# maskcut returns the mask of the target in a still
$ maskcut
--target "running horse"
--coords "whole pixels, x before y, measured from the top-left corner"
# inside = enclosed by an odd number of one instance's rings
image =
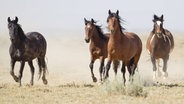
[[[100,74],[100,81],[102,81],[102,74],[104,74],[104,62],[106,57],[107,59],[107,45],[109,38],[109,34],[104,34],[101,29],[101,26],[99,26],[94,23],[96,23],[92,18],[91,21],[87,20],[85,19],[87,18],[84,18],[85,28],[85,36],[86,34],[85,39],[86,43],[89,43],[90,42],[90,47],[89,47],[91,59],[90,65],[89,66],[91,70],[91,74],[92,76],[93,82],[97,82],[97,78],[95,76],[93,72],[93,67],[95,60],[99,59],[100,61],[100,66],[99,70]],[[119,65],[119,61],[115,60],[114,62],[113,60],[113,63],[115,75],[117,74],[117,69]],[[91,42],[89,41],[91,40]]]
[[[169,59],[169,55],[172,50],[173,50],[174,46],[174,40],[172,35],[171,32],[166,29],[164,29],[163,24],[164,18],[163,20],[163,15],[160,16],[162,17],[158,17],[157,15],[152,16],[154,17],[153,22],[154,24],[153,29],[150,34],[147,40],[146,47],[150,55],[152,64],[153,66],[153,80],[155,80],[157,76],[159,76],[161,75],[159,69],[157,74],[156,72],[159,67],[159,64],[157,69],[156,64],[156,60],[163,59],[163,70],[162,68],[163,73],[162,73],[164,77],[163,76],[164,80],[168,75],[167,70],[167,63]]]
[[[121,60],[122,62],[122,66],[121,71],[123,74],[124,86],[126,81],[125,74],[126,71],[125,66],[127,66],[130,75],[130,79],[128,80],[133,81],[133,76],[137,67],[138,63],[142,50],[142,43],[140,39],[135,33],[130,32],[126,32],[122,31],[125,29],[121,26],[121,20],[122,20],[120,16],[119,17],[119,13],[118,9],[116,13],[112,13],[109,9],[108,13],[109,15],[107,19],[108,27],[110,31],[110,36],[108,44],[108,61],[106,65],[105,78],[106,80],[109,76],[109,71],[111,64],[112,61],[115,60]]]
[[[45,39],[40,33],[36,32],[30,32],[26,34],[24,34],[24,32],[21,27],[19,23],[18,25],[18,19],[19,18],[15,17],[15,20],[11,20],[9,16],[7,20],[8,21],[9,37],[10,35],[11,44],[9,50],[10,55],[11,59],[11,68],[10,73],[16,82],[19,82],[20,87],[21,86],[21,82],[23,70],[25,65],[25,62],[28,62],[31,72],[31,79],[30,84],[33,85],[34,75],[35,67],[34,69],[33,63],[33,59],[37,58],[38,62],[39,70],[39,78],[41,77],[41,73],[43,73],[42,79],[44,84],[47,84],[47,80],[45,77],[45,73],[46,75],[47,68],[45,60],[45,57],[47,44]],[[19,71],[18,78],[14,73],[14,68],[16,61],[19,61],[21,66]]]

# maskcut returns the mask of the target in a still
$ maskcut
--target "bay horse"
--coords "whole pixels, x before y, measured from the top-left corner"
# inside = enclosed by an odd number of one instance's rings
[[[102,30],[101,31],[101,26],[99,26],[94,23],[96,23],[92,18],[91,21],[87,20],[85,19],[87,18],[84,18],[85,28],[85,39],[86,43],[89,43],[90,41],[90,47],[89,47],[91,59],[91,61],[89,65],[89,66],[91,70],[91,74],[92,76],[93,82],[97,82],[97,78],[95,76],[93,72],[93,65],[96,59],[99,59],[100,61],[100,66],[99,70],[100,74],[100,81],[102,81],[102,74],[104,74],[104,62],[106,57],[107,59],[107,45],[109,38],[109,34],[104,34]],[[119,65],[119,61],[115,60],[114,62],[113,60],[113,64],[115,75],[117,74],[117,69]]]
[[[21,86],[21,82],[23,70],[25,65],[25,62],[28,62],[31,72],[31,79],[30,84],[33,85],[34,75],[35,69],[33,65],[33,59],[37,58],[38,62],[39,70],[39,78],[41,77],[41,73],[43,73],[42,79],[44,84],[46,84],[48,83],[46,78],[45,76],[47,69],[45,59],[47,44],[45,39],[40,33],[36,32],[30,32],[26,34],[24,34],[24,32],[21,27],[19,23],[18,25],[18,17],[15,17],[15,20],[11,20],[9,16],[7,20],[8,21],[9,37],[10,35],[11,44],[9,49],[9,53],[11,58],[11,68],[10,73],[16,82],[19,82],[19,86]],[[16,61],[19,61],[21,65],[20,68],[18,78],[14,73],[14,68]]]
[[[163,24],[164,18],[163,20],[163,15],[160,16],[162,17],[158,17],[157,15],[154,15],[153,18],[153,22],[154,24],[153,29],[150,34],[147,40],[146,47],[146,48],[148,51],[150,55],[152,64],[153,66],[153,80],[155,80],[157,75],[158,77],[160,73],[157,74],[156,72],[157,70],[156,64],[156,60],[163,59],[163,70],[162,68],[163,73],[162,73],[164,77],[163,76],[164,80],[168,75],[167,70],[167,63],[169,59],[169,55],[172,50],[173,50],[174,46],[174,39],[170,31],[166,29],[164,29]],[[158,71],[159,73],[159,70]]]
[[[142,51],[142,43],[140,39],[135,33],[129,32],[123,32],[124,28],[120,25],[122,19],[121,18],[119,15],[119,11],[118,9],[116,13],[112,13],[109,9],[108,13],[109,15],[107,19],[108,27],[110,31],[110,36],[108,44],[108,61],[106,65],[105,78],[106,80],[109,76],[109,74],[108,74],[111,64],[112,61],[115,60],[121,60],[122,62],[122,66],[121,71],[123,74],[124,86],[126,81],[125,75],[125,71],[126,72],[125,66],[127,66],[130,75],[130,79],[129,80],[133,81],[133,76],[137,67],[138,62]]]

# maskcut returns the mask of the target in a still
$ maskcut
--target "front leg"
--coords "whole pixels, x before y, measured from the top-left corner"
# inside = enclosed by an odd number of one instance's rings
[[[34,81],[34,73],[35,69],[33,65],[32,61],[29,61],[28,63],[30,67],[31,73],[31,79],[30,84],[33,85]]]
[[[95,76],[93,72],[93,65],[95,60],[91,60],[90,65],[89,66],[91,70],[91,74],[93,81],[93,82],[97,82],[97,78]]]
[[[11,68],[10,73],[12,77],[13,77],[16,82],[18,82],[18,78],[14,73],[14,68],[16,61],[12,59],[11,60]]]
[[[154,59],[151,55],[151,60],[153,67],[153,80],[156,80],[156,62],[155,57]]]
[[[19,86],[21,86],[21,82],[23,70],[25,65],[25,61],[21,61],[21,66],[19,72],[18,81],[19,79]]]

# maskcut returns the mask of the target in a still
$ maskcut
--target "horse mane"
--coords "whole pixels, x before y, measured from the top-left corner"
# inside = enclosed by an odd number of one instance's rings
[[[18,28],[18,35],[20,36],[20,40],[24,40],[26,37],[23,30],[22,31],[21,25],[17,23],[17,25],[16,25]]]
[[[112,14],[108,16],[107,21],[107,23],[109,19],[113,17],[117,18],[117,20],[118,20],[121,33],[123,33],[124,30],[127,30],[125,28],[121,26],[121,23],[125,22],[125,20],[123,20],[120,16],[115,13],[112,13]]]
[[[101,39],[107,40],[107,39],[103,32],[101,28],[101,26],[97,25],[93,25],[96,27],[97,31],[99,34],[98,34]]]

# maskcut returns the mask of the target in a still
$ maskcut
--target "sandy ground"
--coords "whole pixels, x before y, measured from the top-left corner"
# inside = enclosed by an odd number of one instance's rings
[[[46,88],[46,92],[49,91],[57,92],[57,90],[67,90],[71,88],[69,87],[65,87],[57,88],[61,85],[65,85],[68,83],[76,83],[80,85],[86,84],[93,84],[91,77],[89,66],[90,59],[89,52],[89,44],[85,43],[84,38],[84,34],[64,36],[56,35],[48,36],[47,34],[45,37],[48,44],[47,55],[47,59],[46,57],[49,72],[47,75],[48,82],[49,82],[48,86],[44,86],[41,80],[37,80],[38,78],[38,67],[36,61],[34,61],[35,71],[36,72],[34,81],[36,86],[38,86],[37,89],[27,87],[30,81],[31,76],[29,67],[26,63],[26,67],[25,65],[22,81],[24,87],[20,89],[30,92],[32,91],[42,90],[43,95]],[[174,84],[176,83],[180,83],[184,82],[184,76],[183,71],[184,63],[183,65],[184,59],[184,52],[182,52],[184,49],[184,38],[182,34],[174,33],[175,43],[175,47],[173,51],[170,56],[168,64],[168,70],[169,76],[166,82]],[[10,62],[9,51],[8,53],[10,43],[8,35],[0,34],[0,48],[1,46],[0,53],[0,91],[8,93],[8,89],[12,89],[12,91],[17,91],[18,87],[13,88],[18,85],[9,74],[10,68]],[[148,83],[152,83],[152,65],[148,54],[145,48],[146,39],[148,34],[144,34],[139,36],[143,43],[143,51],[139,63],[138,68],[140,77]],[[97,60],[95,64],[94,69],[95,76],[99,79],[99,61]],[[82,87],[79,91],[72,87],[71,90],[77,91],[73,96],[79,96],[76,94],[81,92],[80,91],[84,90],[84,91],[88,88],[93,92],[96,88]],[[113,70],[110,70],[110,79],[114,79],[114,74]],[[15,73],[18,74],[19,67],[19,63],[17,63],[15,69]],[[72,98],[72,94],[70,97],[67,91],[65,91],[60,94],[65,94],[67,98],[67,96]],[[149,88],[152,93],[157,88]],[[122,76],[119,69],[118,74],[118,78]],[[4,99],[7,104],[12,102],[6,99]],[[122,99],[122,96],[117,96],[117,99]],[[71,101],[63,101],[63,103],[69,102]],[[80,94],[83,98],[87,97]],[[60,95],[61,98],[65,95]],[[108,103],[109,100],[103,103]],[[131,102],[130,98],[128,102]],[[144,100],[142,98],[138,100]],[[81,101],[80,103],[86,103]],[[97,101],[92,103],[98,103]],[[43,87],[43,91],[42,89],[41,85]],[[75,101],[76,98],[72,100]],[[125,75],[128,77],[128,74]],[[160,87],[159,89],[163,90]],[[181,96],[184,98],[184,95]],[[7,94],[7,96],[11,96],[9,95]],[[92,93],[98,93],[94,92]],[[45,103],[44,102],[39,103]],[[1,98],[0,101],[1,103]]]

